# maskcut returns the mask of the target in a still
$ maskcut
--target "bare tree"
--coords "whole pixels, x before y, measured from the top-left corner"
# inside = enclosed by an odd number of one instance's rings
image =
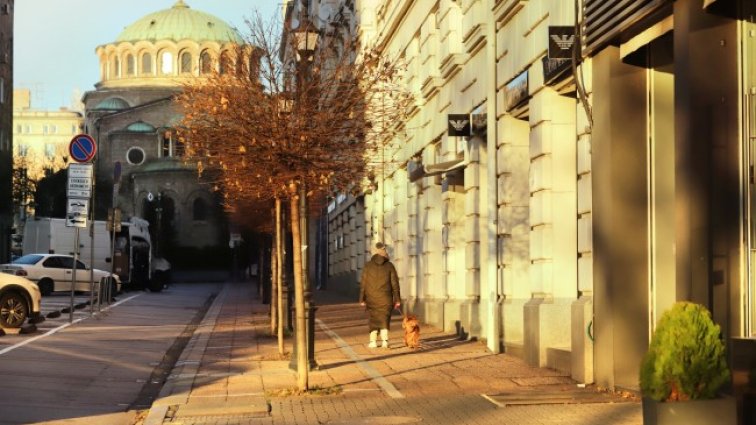
[[[366,183],[366,176],[376,173],[371,168],[371,159],[397,135],[411,97],[400,83],[402,76],[400,61],[392,58],[376,47],[362,46],[348,27],[329,27],[328,32],[320,31],[320,39],[316,49],[303,49],[297,43],[297,31],[276,22],[266,22],[258,15],[248,21],[247,43],[227,56],[236,66],[222,66],[211,76],[186,86],[178,101],[186,113],[179,133],[187,147],[188,158],[195,161],[201,171],[207,169],[220,170],[217,185],[222,189],[227,203],[270,199],[287,200],[293,248],[298,384],[300,390],[308,390],[307,357],[300,224],[300,198],[321,198],[339,191],[353,190]]]

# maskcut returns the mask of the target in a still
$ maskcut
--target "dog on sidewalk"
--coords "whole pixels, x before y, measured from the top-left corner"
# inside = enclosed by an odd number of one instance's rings
[[[402,326],[405,332],[404,337],[405,345],[411,349],[416,349],[420,347],[420,332],[419,321],[415,315],[408,314],[403,317]]]

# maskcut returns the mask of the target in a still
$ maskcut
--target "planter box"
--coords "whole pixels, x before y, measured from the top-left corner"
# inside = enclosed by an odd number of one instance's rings
[[[736,399],[732,397],[722,397],[717,399],[705,400],[697,400],[677,402],[659,402],[644,397],[642,403],[644,425],[709,425],[713,424],[722,425],[737,425],[737,406]]]

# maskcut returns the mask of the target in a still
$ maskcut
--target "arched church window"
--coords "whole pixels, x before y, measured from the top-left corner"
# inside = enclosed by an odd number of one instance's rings
[[[202,221],[207,220],[208,212],[207,203],[201,198],[197,198],[193,203],[193,220],[198,221]]]
[[[191,73],[192,71],[192,56],[190,52],[186,51],[185,51],[181,53],[180,60],[181,61],[180,70],[181,73]]]
[[[120,60],[118,56],[113,57],[113,63],[112,76],[116,78],[120,77],[121,76],[120,67]]]
[[[231,59],[228,52],[226,51],[225,51],[221,53],[219,64],[219,73],[221,74],[225,74],[229,72],[232,68],[232,64]]]
[[[152,57],[149,52],[145,52],[142,56],[142,66],[141,68],[142,74],[152,74]]]
[[[173,58],[171,53],[167,51],[162,51],[160,54],[160,67],[161,73],[165,75],[173,73]]]
[[[210,74],[212,71],[212,59],[208,51],[203,51],[200,56],[200,74]]]
[[[127,75],[132,76],[135,74],[135,59],[133,55],[132,54],[128,54],[126,60],[126,65],[127,69],[126,71]]]

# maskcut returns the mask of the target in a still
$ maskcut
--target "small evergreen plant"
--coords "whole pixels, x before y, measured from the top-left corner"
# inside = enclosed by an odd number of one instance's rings
[[[730,372],[726,364],[725,347],[720,337],[720,327],[712,321],[710,312],[702,305],[686,302],[678,302],[669,310],[663,314],[654,333],[648,350],[641,363],[640,384],[643,395],[658,401],[677,401],[715,398],[718,390],[730,380]]]

